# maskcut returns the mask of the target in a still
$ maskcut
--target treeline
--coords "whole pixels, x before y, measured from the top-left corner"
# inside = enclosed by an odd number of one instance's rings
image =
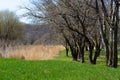
[[[7,57],[10,49],[12,49],[16,50],[16,47],[22,45],[39,45],[37,44],[42,45],[56,45],[61,44],[61,41],[60,43],[59,38],[58,34],[59,35],[56,31],[56,30],[51,28],[50,25],[43,25],[27,24],[23,23],[19,21],[19,17],[13,12],[6,10],[4,11],[0,11],[0,57]]]
[[[42,25],[30,24],[25,24],[24,35],[23,39],[22,39],[21,43],[25,45],[61,45],[62,42],[63,44],[63,39],[61,40],[60,41],[61,37],[59,34],[60,33],[57,33],[55,29],[54,29],[49,25],[46,24]]]
[[[85,52],[85,48],[89,49],[89,59],[91,64],[96,64],[97,60],[97,58],[100,54],[101,49],[104,48],[106,61],[106,65],[112,67],[117,67],[118,63],[118,53],[117,51],[118,37],[119,17],[119,0],[31,0],[30,2],[31,6],[23,6],[24,9],[28,11],[27,12],[26,15],[30,18],[34,20],[39,23],[46,23],[51,25],[63,36],[66,43],[66,50],[68,47],[70,48],[73,60],[76,61],[77,61],[79,57],[82,63],[85,61],[84,56]],[[95,53],[93,53],[94,47],[95,49]]]

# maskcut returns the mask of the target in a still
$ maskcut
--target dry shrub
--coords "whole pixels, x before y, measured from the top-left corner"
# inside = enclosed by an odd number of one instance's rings
[[[64,48],[64,47],[59,45],[57,46],[47,46],[39,45],[36,45],[32,46],[21,46],[9,49],[8,55],[10,55],[6,58],[16,58],[30,60],[46,60],[54,58],[53,57],[58,55],[59,51],[63,50]]]

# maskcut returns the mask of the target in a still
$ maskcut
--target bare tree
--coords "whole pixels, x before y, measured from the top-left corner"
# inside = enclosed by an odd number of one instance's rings
[[[1,11],[0,14],[0,45],[3,49],[3,50],[6,54],[7,47],[10,45],[14,45],[14,44],[16,41],[17,40],[21,39],[24,33],[23,32],[24,26],[21,22],[20,24],[18,17],[12,12],[8,11]]]
[[[118,62],[118,58],[117,45],[118,30],[119,20],[119,0],[109,0],[105,2],[104,0],[99,0],[101,1],[96,0],[96,13],[98,14],[99,22],[101,26],[100,27],[100,31],[104,46],[104,47],[106,54],[106,65],[109,66],[113,67],[117,67]],[[106,34],[106,30],[108,29],[109,35],[107,36]],[[110,4],[106,4],[106,2],[108,3]],[[109,38],[109,39],[107,38],[108,36]]]
[[[63,34],[64,39],[69,46],[72,53],[73,60],[77,61],[79,56],[81,62],[84,62],[84,52],[86,44],[88,45],[89,49],[89,55],[90,63],[95,64],[96,64],[97,57],[100,55],[101,47],[102,46],[100,38],[102,38],[102,41],[104,46],[106,58],[106,65],[108,66],[117,67],[118,60],[117,47],[117,36],[119,21],[119,1],[117,0],[74,0],[32,0],[31,3],[33,7],[24,7],[24,9],[28,10],[27,15],[32,17],[37,21],[41,20],[46,23],[48,24],[52,24],[56,29],[57,30]],[[93,50],[95,46],[96,50],[94,55],[93,53]]]
[[[71,37],[69,40],[65,39],[67,43],[71,48],[73,57],[73,61],[75,56],[76,60],[75,58],[76,61],[79,53],[80,59],[81,57],[81,62],[84,62],[84,53],[85,43],[86,41],[89,45],[90,51],[89,59],[90,57],[90,62],[93,63],[92,57],[92,53],[93,47],[94,47],[93,42],[88,35],[89,34],[87,29],[91,27],[90,26],[94,24],[95,20],[91,20],[90,22],[89,16],[92,14],[93,11],[90,10],[89,6],[86,5],[86,1],[82,0],[64,0],[50,0],[36,1],[34,0],[30,3],[35,6],[31,9],[30,7],[23,7],[28,10],[28,15],[34,17],[36,20],[39,19],[41,20],[42,19],[45,21],[49,22],[53,24],[55,24],[55,26],[59,26],[55,28],[60,30],[58,31],[62,31],[62,34],[64,31],[64,36],[66,39],[69,33]],[[32,12],[35,10],[36,10],[36,12]],[[90,13],[91,13],[90,15],[87,14]],[[65,36],[66,35],[67,33],[67,36]],[[73,46],[75,47],[72,47]]]

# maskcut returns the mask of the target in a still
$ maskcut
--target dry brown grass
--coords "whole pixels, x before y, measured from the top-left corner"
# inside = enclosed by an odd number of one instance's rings
[[[9,49],[8,53],[7,58],[16,58],[28,60],[46,60],[54,58],[53,57],[58,55],[60,53],[58,52],[64,49],[64,47],[62,46],[47,46],[39,45],[36,45],[32,46],[21,46]]]

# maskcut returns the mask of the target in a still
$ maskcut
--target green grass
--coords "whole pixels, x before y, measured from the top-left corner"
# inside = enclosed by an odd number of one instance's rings
[[[70,50],[69,53],[69,57],[66,56],[65,51],[66,50],[62,50],[61,52],[60,50],[59,56],[57,56],[53,59],[55,60],[68,61],[72,61],[72,58]]]
[[[102,66],[86,64],[82,64],[78,62],[62,61],[58,60],[54,60],[38,61],[28,61],[13,59],[0,59],[0,80],[120,80],[120,68],[117,69],[104,67]]]
[[[69,52],[69,57],[66,57],[65,50],[64,50],[60,52],[59,56],[58,56],[53,59],[57,60],[68,61],[72,61],[72,57],[70,51]],[[105,66],[105,57],[103,53],[103,51],[102,51],[100,56],[98,57],[97,62],[98,65],[102,65]],[[86,51],[85,54],[85,63],[89,63],[89,51]],[[93,51],[93,53],[94,53],[94,52]],[[78,59],[78,61],[79,61],[79,60]]]
[[[64,50],[60,51],[60,52],[59,56],[58,56],[53,59],[57,60],[68,61],[72,61],[72,58],[70,50],[69,53],[69,57],[66,57],[65,50]],[[102,49],[100,55],[97,59],[97,65],[106,66],[105,59],[104,49],[103,51]],[[86,51],[85,54],[85,63],[89,63],[88,64],[90,63],[89,58],[89,51]],[[120,49],[118,49],[118,63],[120,66]],[[95,52],[93,49],[93,54],[94,56],[94,52]],[[78,61],[79,61],[79,60],[78,59]]]
[[[71,55],[70,57],[66,57],[65,54],[65,50],[63,51],[61,51],[60,56],[56,57],[55,58],[54,60],[50,60],[34,61],[28,61],[16,59],[0,59],[0,80],[120,80],[120,67],[116,68],[118,69],[113,68],[109,68],[105,66],[102,65],[102,66],[98,64],[99,65],[92,65],[88,63],[87,62],[83,64],[79,62],[73,62],[71,58]]]

